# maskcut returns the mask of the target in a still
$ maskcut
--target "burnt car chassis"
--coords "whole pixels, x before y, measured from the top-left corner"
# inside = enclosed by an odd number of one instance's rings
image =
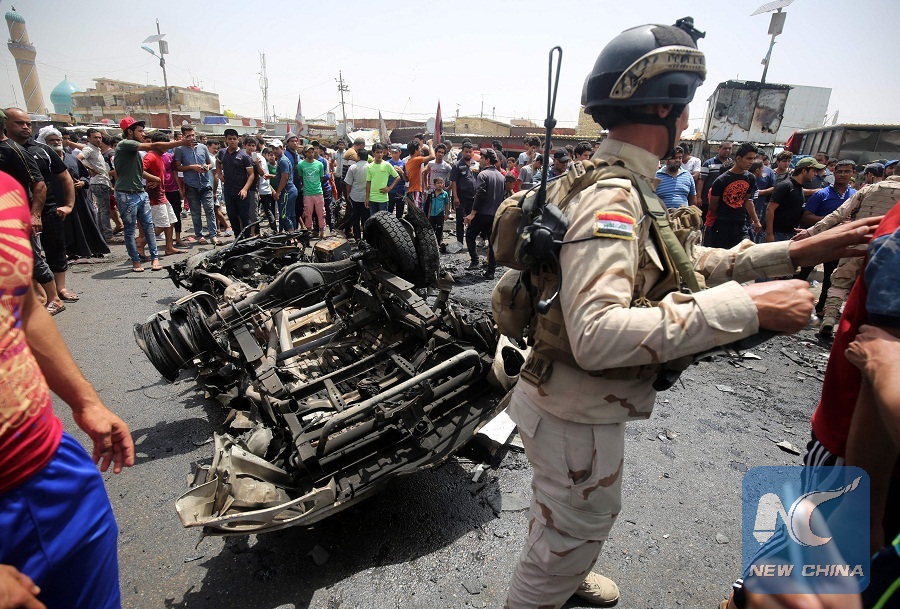
[[[366,239],[348,259],[334,262],[298,262],[286,267],[261,291],[229,279],[222,303],[207,292],[194,292],[134,328],[136,340],[156,368],[170,381],[185,367],[192,366],[207,389],[231,399],[225,433],[214,435],[215,449],[212,465],[197,468],[191,489],[175,502],[184,527],[202,526],[206,534],[252,534],[313,523],[381,490],[392,479],[438,465],[464,445],[500,409],[501,383],[496,377],[514,373],[521,358],[505,357],[508,370],[492,370],[498,335],[489,315],[467,309],[449,299],[450,283],[438,279],[431,304],[398,272],[415,281],[425,277],[407,253],[433,253],[419,218],[405,224],[386,214],[366,227]]]

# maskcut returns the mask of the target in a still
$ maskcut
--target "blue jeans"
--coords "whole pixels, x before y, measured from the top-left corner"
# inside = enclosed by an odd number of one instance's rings
[[[388,207],[389,203],[387,202],[375,202],[370,200],[369,205],[369,211],[371,216],[381,211],[388,211]]]
[[[149,250],[151,260],[158,260],[158,254],[155,236],[155,229],[152,219],[148,196],[146,192],[136,193],[129,193],[116,191],[115,195],[121,219],[123,223],[126,249],[132,262],[139,263],[141,259],[135,240],[136,224],[140,222],[144,232]]]
[[[30,577],[41,589],[40,599],[49,607],[65,607],[75,609],[120,609],[120,599],[117,548],[118,530],[102,477],[88,455],[75,439],[64,433],[57,449],[49,463],[25,482],[0,496],[0,562],[11,565]]]
[[[208,185],[198,188],[185,184],[185,195],[188,201],[196,238],[202,237],[202,217],[205,213],[210,238],[216,238],[218,233],[212,194],[212,187]]]
[[[291,185],[283,189],[278,201],[278,209],[280,221],[280,230],[285,231],[292,231],[295,227],[294,220],[296,213],[295,209],[298,192],[295,186]]]
[[[113,233],[111,225],[110,192],[109,186],[101,184],[91,184],[90,189],[97,212],[97,221],[104,239],[108,240],[113,237]]]

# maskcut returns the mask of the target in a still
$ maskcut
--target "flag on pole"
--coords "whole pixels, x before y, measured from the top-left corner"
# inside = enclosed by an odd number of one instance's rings
[[[297,132],[299,135],[303,127],[303,119],[301,109],[301,101],[298,95],[298,102],[295,119],[297,128]]]
[[[440,101],[438,101],[436,116],[435,120],[434,137],[434,144],[436,145],[441,142],[442,130],[442,119],[441,112]]]
[[[378,121],[379,119],[379,137],[382,144],[388,145],[391,143],[386,125],[379,109]]]

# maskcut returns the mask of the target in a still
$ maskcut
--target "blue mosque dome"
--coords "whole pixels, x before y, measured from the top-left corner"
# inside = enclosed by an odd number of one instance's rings
[[[76,92],[81,92],[80,88],[66,78],[61,82],[51,91],[50,96],[51,103],[54,107],[54,112],[58,114],[70,114],[74,105],[73,102],[72,94]]]
[[[8,11],[5,15],[5,19],[8,21],[12,21],[21,23],[25,23],[25,19],[19,14],[14,10]]]

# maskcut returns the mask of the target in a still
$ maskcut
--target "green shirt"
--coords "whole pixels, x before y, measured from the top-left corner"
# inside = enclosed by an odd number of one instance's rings
[[[134,140],[124,139],[116,146],[113,161],[117,176],[114,190],[130,192],[143,192],[145,188],[142,180],[143,172],[143,164],[141,156],[138,150],[140,143]]]
[[[304,159],[298,163],[298,168],[302,177],[303,185],[303,195],[319,195],[323,194],[322,184],[321,181],[324,176],[324,166],[317,159],[310,162]]]
[[[277,189],[278,185],[276,174],[277,166],[273,165],[267,163],[267,173],[273,176],[272,178],[269,178],[270,184],[273,190],[273,193]]]
[[[391,178],[399,176],[394,166],[389,163],[383,161],[380,163],[371,163],[366,166],[366,180],[371,183],[370,188],[369,200],[372,202],[381,203],[387,202],[389,198],[387,193],[381,193],[379,189],[387,187]]]

